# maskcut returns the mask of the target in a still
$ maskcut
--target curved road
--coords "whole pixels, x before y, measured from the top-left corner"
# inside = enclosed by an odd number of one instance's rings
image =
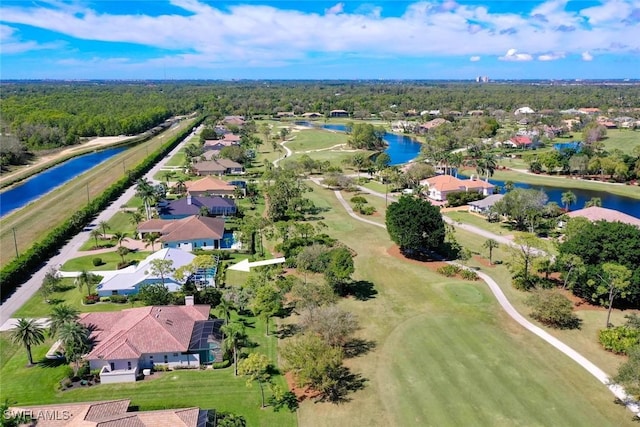
[[[569,357],[585,369],[603,384],[607,386],[612,393],[625,404],[628,409],[640,418],[640,404],[625,392],[624,388],[616,384],[611,383],[607,374],[575,350],[541,328],[530,322],[515,309],[496,282],[489,276],[482,272],[476,271],[479,277],[486,283],[498,302],[508,315],[526,329],[538,336]],[[333,191],[336,197],[350,216],[365,223],[386,229],[385,225],[368,220],[355,214],[350,206],[343,197],[340,191]],[[481,231],[480,235],[511,245],[515,243],[505,238],[475,227],[461,227],[475,233]],[[377,196],[385,197],[385,195],[368,189],[364,187],[359,187],[364,191]],[[315,177],[312,181],[321,186],[327,188]],[[467,268],[461,265],[462,268]]]
[[[116,200],[112,203],[95,218],[90,225],[71,239],[60,249],[56,255],[51,258],[37,271],[33,273],[29,280],[22,284],[7,300],[2,303],[0,311],[0,326],[4,325],[22,305],[38,291],[44,279],[45,274],[51,270],[58,270],[61,265],[68,260],[82,255],[78,253],[80,248],[90,237],[90,232],[102,221],[107,221],[116,213],[121,210],[119,208],[135,195],[135,185],[132,185]],[[163,168],[166,163],[172,157],[186,144],[195,136],[192,133],[180,143],[166,156],[155,165],[155,166],[143,177],[157,184],[158,181],[153,179],[154,175]]]

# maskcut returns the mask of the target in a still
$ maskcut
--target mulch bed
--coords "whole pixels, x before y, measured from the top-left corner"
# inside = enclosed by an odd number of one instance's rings
[[[295,381],[294,376],[290,371],[284,374],[289,390],[293,392],[299,402],[303,401],[306,399],[312,399],[318,397],[321,393],[308,387],[303,388],[297,387]]]

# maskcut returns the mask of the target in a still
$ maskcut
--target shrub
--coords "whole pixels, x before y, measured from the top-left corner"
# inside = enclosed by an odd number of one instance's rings
[[[628,354],[628,351],[634,346],[640,344],[640,329],[634,328],[627,325],[623,325],[621,326],[599,330],[599,340],[601,344],[606,350],[619,354]]]
[[[199,369],[199,366],[193,365],[177,365],[172,368],[174,370],[186,370]]]
[[[123,295],[113,295],[110,297],[110,301],[114,303],[121,304],[126,303],[127,301],[127,296]]]
[[[470,270],[464,269],[461,272],[461,277],[465,280],[469,280],[473,281],[478,280],[478,276],[476,272]]]
[[[212,368],[215,369],[223,369],[228,367],[231,365],[231,361],[228,359],[226,359],[219,362],[213,362],[212,364]]]
[[[96,294],[92,294],[83,297],[83,300],[85,304],[94,304],[100,300],[100,297]]]
[[[93,266],[100,266],[104,264],[103,259],[99,257],[96,257],[92,259],[92,262]]]
[[[567,297],[555,290],[537,289],[525,302],[528,306],[532,307],[531,317],[546,325],[556,328],[567,329],[579,328],[580,322],[579,318],[573,312],[573,304]]]
[[[368,203],[366,198],[362,196],[355,196],[351,198],[350,201],[355,204],[358,203],[364,204]]]
[[[448,265],[438,268],[437,271],[438,273],[448,277],[456,276],[454,275],[458,274],[461,270],[459,266],[453,265],[448,264]]]
[[[372,206],[364,206],[360,208],[359,212],[364,215],[371,215],[376,212],[376,209]]]
[[[455,207],[464,205],[469,202],[479,200],[485,197],[481,193],[473,192],[456,192],[447,194],[447,206],[451,207]]]
[[[111,298],[109,297],[100,297],[99,301],[102,302],[110,302],[111,300]]]

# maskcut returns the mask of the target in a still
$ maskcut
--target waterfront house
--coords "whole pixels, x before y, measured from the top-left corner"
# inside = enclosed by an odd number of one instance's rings
[[[234,216],[237,212],[237,208],[233,199],[227,197],[213,196],[194,196],[188,192],[186,197],[174,200],[164,201],[158,204],[158,214],[161,219],[178,219],[185,218],[189,216],[198,215],[203,213],[204,208],[206,208],[209,216]]]
[[[339,109],[335,109],[337,110],[331,110],[329,115],[331,116],[329,117],[348,117],[349,115],[349,113],[347,111]]]
[[[421,181],[420,184],[427,189],[427,194],[430,199],[437,201],[446,201],[448,194],[459,192],[476,192],[486,196],[492,194],[495,187],[492,183],[479,180],[473,176],[467,180],[463,180],[450,175],[438,175]]]
[[[220,327],[225,323],[220,319],[210,319],[210,305],[193,305],[193,297],[187,297],[185,306],[151,306],[127,309],[116,312],[104,312],[84,313],[80,315],[80,322],[92,331],[90,337],[95,344],[85,358],[89,363],[91,370],[100,370],[101,383],[135,382],[138,376],[143,370],[161,366],[168,368],[198,368],[200,365],[222,360],[222,352]]]
[[[160,234],[159,240],[165,248],[174,248],[189,251],[197,248],[207,250],[220,248],[224,234],[224,219],[196,215],[175,220],[167,219],[154,219],[140,223],[137,229],[140,238],[144,238],[145,235],[152,232]]]
[[[319,118],[323,117],[323,115],[317,112],[306,112],[302,114],[302,117],[309,119]]]
[[[133,295],[137,294],[142,286],[151,284],[164,283],[170,292],[174,292],[179,291],[183,283],[179,281],[171,274],[162,277],[152,271],[152,260],[166,260],[171,261],[171,268],[176,269],[191,263],[195,257],[193,254],[181,250],[170,248],[164,248],[152,254],[139,263],[137,266],[131,266],[112,276],[106,276],[96,288],[97,292],[100,297],[107,297],[115,295]]]
[[[500,200],[505,196],[501,194],[492,194],[481,200],[473,201],[468,203],[470,212],[478,213],[484,215],[488,215],[492,207]]]
[[[223,180],[208,176],[195,181],[189,181],[185,183],[187,192],[193,196],[214,195],[229,197],[234,197],[237,187]]]
[[[636,226],[636,227],[640,228],[640,219],[616,210],[595,206],[585,208],[569,212],[565,215],[571,218],[580,217],[585,218],[592,222],[601,220],[611,222],[620,222]]]

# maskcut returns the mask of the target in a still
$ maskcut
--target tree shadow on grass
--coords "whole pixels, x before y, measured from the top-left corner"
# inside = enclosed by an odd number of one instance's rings
[[[47,368],[54,368],[62,365],[66,365],[68,363],[64,357],[57,357],[59,358],[49,359],[45,358],[36,363],[38,367]]]
[[[369,340],[354,338],[346,343],[343,347],[343,353],[345,358],[351,358],[360,356],[365,354],[376,348],[376,342]]]
[[[298,325],[294,324],[287,324],[279,327],[279,328],[275,333],[276,336],[280,339],[288,338],[293,336],[299,332],[300,331],[300,327]]]
[[[346,403],[352,400],[350,394],[364,388],[365,384],[368,380],[359,374],[354,374],[346,367],[342,366],[333,371],[330,378],[335,382],[316,399],[316,402],[328,402],[336,404]]]
[[[361,301],[365,301],[373,298],[379,293],[375,289],[373,283],[368,281],[362,280],[357,280],[345,285],[344,296],[352,295],[356,299]]]

